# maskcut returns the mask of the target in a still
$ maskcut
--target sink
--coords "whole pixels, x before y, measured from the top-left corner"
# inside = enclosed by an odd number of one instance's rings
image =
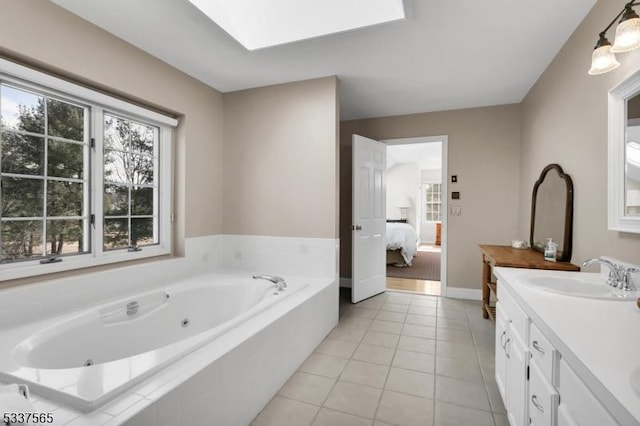
[[[639,397],[640,395],[640,366],[639,366],[631,373],[631,377],[630,382],[631,380],[631,386]]]
[[[555,276],[541,275],[535,276],[523,277],[521,282],[536,288],[546,291],[577,297],[623,301],[635,301],[640,296],[640,292],[636,291],[632,292],[626,292],[614,288],[610,286],[598,275],[595,277],[583,277]]]

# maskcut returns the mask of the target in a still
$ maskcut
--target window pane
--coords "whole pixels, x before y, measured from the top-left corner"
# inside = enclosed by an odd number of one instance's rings
[[[129,122],[120,119],[107,114],[104,115],[104,145],[105,149],[109,149],[125,151],[129,151],[130,127]]]
[[[69,143],[67,142],[48,140],[48,176],[79,179],[83,179],[84,159],[84,146],[79,144]]]
[[[151,157],[154,153],[154,128],[149,126],[135,123],[131,127],[131,150]]]
[[[132,221],[131,245],[138,246],[150,245],[156,243],[153,238],[153,218],[133,218]]]
[[[25,91],[2,85],[0,89],[1,93],[0,106],[1,104],[2,125],[10,129],[26,131],[40,134],[44,134],[44,97]]]
[[[42,221],[3,221],[0,226],[0,230],[1,234],[0,239],[1,243],[0,252],[0,262],[8,262],[16,260],[27,259],[33,257],[42,256]]]
[[[153,168],[153,161],[151,158],[133,154],[131,155],[132,161],[132,183],[135,185],[153,184],[154,177]]]
[[[114,216],[129,215],[129,190],[127,186],[109,184],[105,184],[104,203],[104,211],[106,216]]]
[[[1,151],[2,160],[1,163],[2,172],[7,173],[37,175],[43,175],[44,151],[44,138],[22,135],[11,132],[3,132],[2,136]]]
[[[47,220],[46,225],[47,238],[46,245],[46,255],[75,254],[85,252],[83,245],[83,220]]]
[[[132,204],[131,215],[153,215],[154,211],[154,192],[153,188],[139,187],[133,187],[131,193],[132,200]]]
[[[60,216],[83,216],[83,184],[73,182],[48,180],[47,184],[47,217]]]
[[[131,183],[130,171],[131,159],[130,160],[131,154],[119,151],[106,151],[104,160],[105,174],[105,181],[123,183]]]
[[[1,215],[3,218],[12,217],[41,217],[43,213],[43,179],[16,178],[2,177],[1,199],[2,203]]]
[[[125,248],[129,246],[129,238],[128,219],[105,219],[104,224],[104,239],[103,241],[105,250],[121,248]]]
[[[65,102],[49,98],[47,101],[47,115],[48,131],[49,135],[82,142],[84,139],[84,115],[85,109]]]

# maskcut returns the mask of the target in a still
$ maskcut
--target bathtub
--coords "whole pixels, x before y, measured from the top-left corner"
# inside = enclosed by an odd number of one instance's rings
[[[28,384],[32,392],[59,404],[84,412],[94,411],[169,365],[217,339],[308,287],[304,280],[288,280],[288,289],[277,292],[272,283],[264,280],[253,280],[246,273],[241,276],[233,275],[207,274],[193,277],[167,287],[130,296],[55,318],[0,332],[2,347],[0,354],[0,381],[10,383],[16,382]]]

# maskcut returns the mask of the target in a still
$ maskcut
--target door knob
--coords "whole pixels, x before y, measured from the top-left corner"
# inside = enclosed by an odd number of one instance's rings
[[[354,225],[350,228],[353,230],[357,230],[356,231],[362,230],[362,226],[360,225]]]

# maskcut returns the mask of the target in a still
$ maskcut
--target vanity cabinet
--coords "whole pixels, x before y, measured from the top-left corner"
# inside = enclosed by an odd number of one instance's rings
[[[510,426],[590,426],[605,426],[618,424],[574,371],[547,337],[525,312],[506,289],[504,285],[498,285],[498,300],[496,308],[495,375],[497,385],[505,406]]]

